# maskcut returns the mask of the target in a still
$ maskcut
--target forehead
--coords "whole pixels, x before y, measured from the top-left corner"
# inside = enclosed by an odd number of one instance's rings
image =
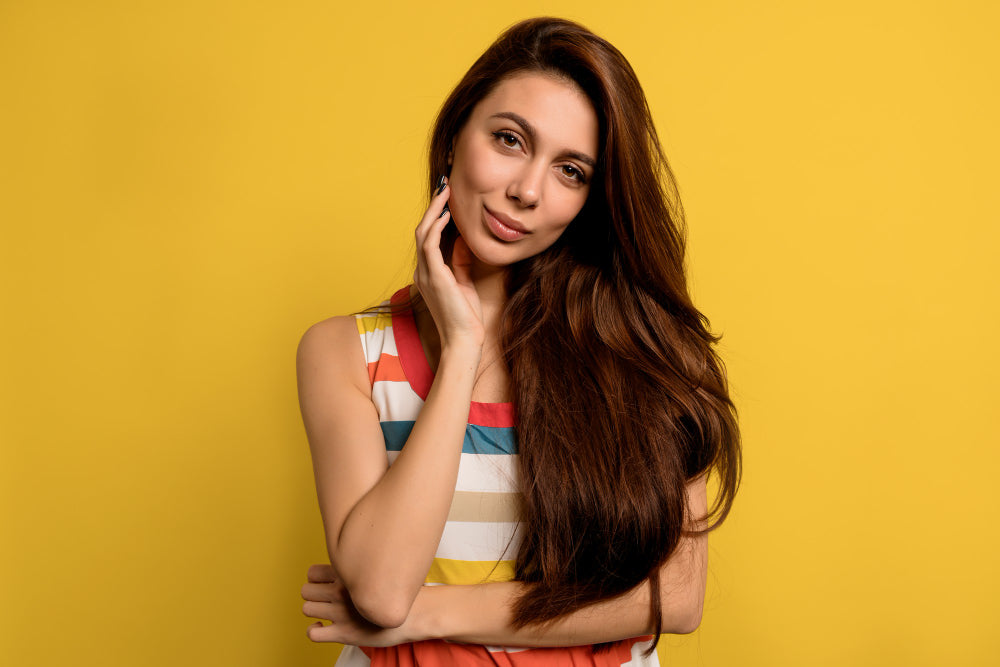
[[[504,79],[485,97],[477,104],[472,113],[472,119],[481,122],[488,122],[493,114],[504,112],[513,112],[525,118],[537,131],[539,143],[549,145],[555,149],[568,149],[585,152],[596,157],[598,140],[598,119],[590,100],[574,82],[548,74],[533,72],[514,75]]]

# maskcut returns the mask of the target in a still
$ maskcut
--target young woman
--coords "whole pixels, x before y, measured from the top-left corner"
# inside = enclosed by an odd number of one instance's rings
[[[654,645],[659,633],[691,633],[700,623],[706,578],[707,532],[725,520],[741,474],[739,436],[723,366],[712,347],[718,341],[688,295],[684,271],[683,214],[641,88],[628,62],[614,47],[579,25],[559,19],[532,19],[509,28],[475,63],[446,101],[436,122],[430,149],[430,203],[416,230],[418,259],[413,283],[373,310],[314,324],[301,340],[298,362],[300,400],[311,451],[331,564],[312,566],[302,592],[311,640],[346,643],[338,665],[450,665],[657,665]],[[714,469],[720,482],[716,502],[708,509],[706,478]]]

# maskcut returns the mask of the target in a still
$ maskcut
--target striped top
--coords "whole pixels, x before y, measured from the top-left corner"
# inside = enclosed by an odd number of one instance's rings
[[[518,512],[520,494],[517,479],[517,452],[513,404],[472,402],[470,408],[454,496],[433,564],[425,580],[427,585],[457,584],[462,585],[512,580],[519,543]],[[390,466],[403,448],[429,392],[434,377],[420,341],[413,315],[380,312],[356,314],[358,330]],[[609,649],[594,654],[589,646],[564,648],[534,648],[489,647],[432,640],[386,648],[345,647],[337,663],[338,667],[363,667],[369,665],[410,665],[430,667],[449,665],[509,665],[513,667],[531,667],[535,665],[625,665],[646,667],[659,664],[655,653],[648,658],[641,657],[650,637],[618,642]],[[406,301],[409,289],[403,287],[381,306]]]

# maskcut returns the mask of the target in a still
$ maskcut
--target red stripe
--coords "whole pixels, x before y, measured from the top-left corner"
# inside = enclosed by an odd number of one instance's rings
[[[420,340],[413,314],[409,313],[393,313],[392,318],[392,326],[401,368],[403,373],[413,389],[423,400],[427,398],[434,376]],[[515,427],[513,403],[488,403],[471,401],[468,423],[490,427]],[[392,304],[402,303],[409,298],[409,287],[404,287],[396,292],[390,299]]]
[[[513,403],[485,403],[472,401],[470,406],[469,423],[489,427],[513,427],[515,423]]]
[[[401,367],[411,386],[421,399],[426,400],[433,379],[433,375],[420,341],[412,311],[405,313],[392,313],[392,325],[394,337]],[[404,302],[409,296],[409,287],[404,287],[392,295],[390,302],[394,305]]]

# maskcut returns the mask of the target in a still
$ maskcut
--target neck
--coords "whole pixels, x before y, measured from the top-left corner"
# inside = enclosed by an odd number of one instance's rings
[[[472,268],[472,279],[481,304],[484,319],[483,323],[486,329],[487,340],[494,339],[498,333],[499,317],[507,300],[506,285],[507,267],[495,267],[476,261]]]
[[[507,267],[495,267],[484,264],[476,260],[472,267],[471,273],[474,287],[480,300],[486,337],[483,350],[492,350],[483,360],[483,364],[491,363],[496,354],[500,315],[506,302],[506,282]],[[430,315],[424,307],[415,311],[415,317],[422,344],[433,371],[436,372],[441,350],[438,332]]]

